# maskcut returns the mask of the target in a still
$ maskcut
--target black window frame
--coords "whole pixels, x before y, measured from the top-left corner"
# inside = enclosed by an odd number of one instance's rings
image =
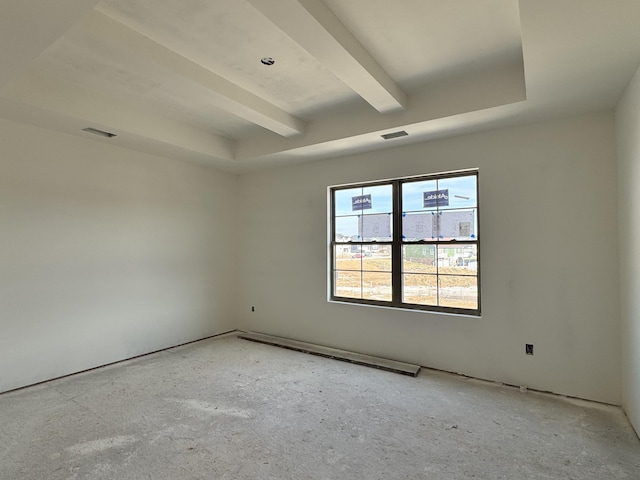
[[[479,173],[478,169],[465,170],[366,182],[333,186],[329,187],[329,226],[330,230],[329,261],[329,301],[343,303],[384,307],[400,309],[474,316],[481,316],[480,214]],[[414,182],[448,179],[449,178],[475,176],[476,201],[475,205],[476,219],[475,238],[470,240],[441,239],[423,240],[403,240],[402,235],[402,185]],[[474,245],[476,249],[477,309],[470,308],[409,303],[404,302],[402,298],[403,292],[403,246],[416,245],[435,246],[435,252],[440,247],[459,247]],[[336,241],[336,217],[335,192],[349,189],[374,187],[384,185],[392,185],[392,241]],[[392,297],[390,301],[338,296],[335,294],[336,264],[336,248],[347,245],[354,247],[361,252],[385,245],[391,246],[391,271]],[[437,272],[436,277],[451,275]],[[438,286],[437,291],[439,296],[441,290]]]

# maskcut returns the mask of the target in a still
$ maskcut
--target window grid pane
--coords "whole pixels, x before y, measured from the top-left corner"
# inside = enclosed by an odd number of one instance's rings
[[[441,306],[473,309],[477,308],[477,278],[469,276],[439,276],[438,280],[439,304]]]
[[[362,298],[362,276],[361,272],[355,271],[335,271],[335,295],[340,297],[353,298]]]
[[[402,299],[404,303],[423,305],[438,305],[438,279],[437,275],[409,274],[403,274],[403,292]]]

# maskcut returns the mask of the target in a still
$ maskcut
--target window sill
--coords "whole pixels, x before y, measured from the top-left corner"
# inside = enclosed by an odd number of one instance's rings
[[[459,313],[438,311],[421,309],[405,308],[394,306],[382,305],[376,304],[360,303],[329,299],[326,301],[333,304],[348,305],[356,307],[366,307],[384,309],[405,312],[411,313],[426,314],[441,315],[466,318],[475,319],[481,319],[483,314]]]

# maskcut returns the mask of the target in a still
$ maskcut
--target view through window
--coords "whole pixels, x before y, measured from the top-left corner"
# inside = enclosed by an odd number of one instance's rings
[[[337,301],[476,315],[480,315],[478,198],[478,172],[473,170],[343,186],[331,187],[331,242],[330,257],[331,273],[330,298]]]

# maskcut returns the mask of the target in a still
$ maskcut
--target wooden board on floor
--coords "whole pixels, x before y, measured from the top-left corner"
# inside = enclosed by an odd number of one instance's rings
[[[381,369],[416,377],[421,367],[420,366],[402,362],[346,351],[309,343],[297,341],[280,337],[262,334],[254,332],[246,332],[238,335],[238,337],[247,340],[281,347],[298,351],[317,355]]]

